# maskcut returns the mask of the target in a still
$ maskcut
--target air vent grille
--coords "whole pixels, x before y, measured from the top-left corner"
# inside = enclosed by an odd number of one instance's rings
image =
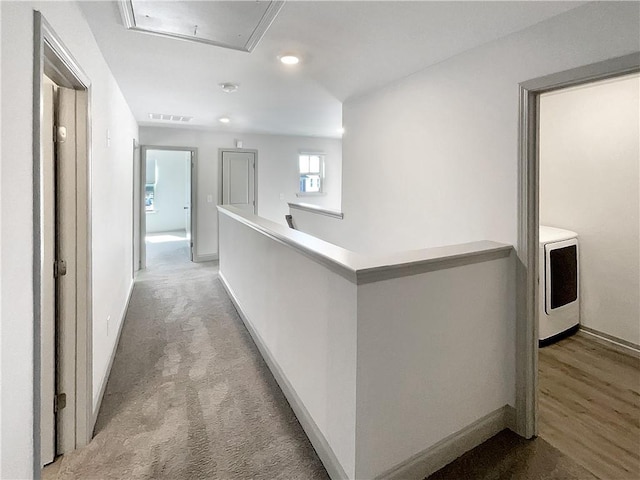
[[[150,113],[149,118],[153,120],[165,121],[176,122],[190,122],[193,118],[192,116],[176,115],[156,113]]]

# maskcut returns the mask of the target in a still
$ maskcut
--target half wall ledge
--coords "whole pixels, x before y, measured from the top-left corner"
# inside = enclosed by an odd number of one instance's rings
[[[296,209],[306,211],[312,213],[323,215],[339,219],[344,219],[344,213],[336,210],[326,209],[315,205],[304,203],[295,203],[289,202],[288,205],[290,209]]]
[[[508,257],[513,249],[512,245],[486,240],[466,243],[384,254],[360,254],[335,245],[300,231],[295,230],[231,206],[218,206],[218,211],[281,243],[286,244],[343,276],[348,280],[358,285],[456,267]],[[318,212],[333,212],[313,206],[289,203],[289,207]]]

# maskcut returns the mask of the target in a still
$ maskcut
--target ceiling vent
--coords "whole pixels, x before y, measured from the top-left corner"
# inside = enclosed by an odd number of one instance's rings
[[[132,30],[209,44],[221,47],[248,52],[254,49],[276,17],[285,1],[193,1],[119,0],[118,3],[125,27]]]
[[[190,122],[193,118],[192,116],[174,115],[155,113],[150,113],[149,118],[153,120],[166,121],[175,122],[179,122],[183,123]]]

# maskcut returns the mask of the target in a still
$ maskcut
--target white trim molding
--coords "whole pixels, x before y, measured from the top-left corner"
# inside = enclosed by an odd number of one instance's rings
[[[127,29],[153,35],[162,36],[197,42],[249,53],[253,51],[277,16],[285,2],[281,0],[273,0],[269,1],[266,10],[245,43],[243,47],[228,44],[191,35],[184,35],[177,33],[169,33],[138,26],[136,22],[133,7],[132,0],[118,0],[118,5],[124,25]]]
[[[627,355],[631,355],[637,358],[640,358],[640,345],[635,344],[627,341],[582,325],[580,325],[579,334],[586,336],[619,352]]]
[[[199,254],[194,256],[194,260],[192,260],[196,263],[202,263],[207,262],[218,261],[218,256],[217,252],[212,254]]]
[[[129,288],[126,302],[123,311],[121,315],[119,327],[116,336],[116,340],[114,343],[109,359],[108,365],[103,379],[101,383],[97,401],[92,411],[92,415],[90,427],[92,432],[93,432],[101,406],[111,372],[122,333],[126,317],[129,307],[135,285],[135,280],[132,280]]]
[[[483,417],[459,431],[442,440],[377,477],[376,480],[421,480],[436,472],[467,452],[478,446],[506,428],[512,429],[515,416],[515,411],[513,407],[506,405]]]

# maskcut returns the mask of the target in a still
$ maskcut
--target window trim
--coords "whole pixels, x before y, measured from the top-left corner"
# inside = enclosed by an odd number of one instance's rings
[[[145,213],[155,213],[158,211],[155,207],[156,185],[155,183],[151,184],[145,184],[144,198],[145,200]],[[146,202],[146,198],[147,188],[149,187],[153,188],[153,202],[151,206],[151,208],[147,208]]]
[[[296,165],[298,181],[298,186],[296,194],[297,197],[316,196],[322,196],[326,195],[325,187],[326,169],[326,153],[322,151],[304,150],[299,150],[298,152]],[[303,174],[300,170],[300,156],[316,156],[320,157],[320,189],[316,192],[306,192],[300,190],[300,179]]]

